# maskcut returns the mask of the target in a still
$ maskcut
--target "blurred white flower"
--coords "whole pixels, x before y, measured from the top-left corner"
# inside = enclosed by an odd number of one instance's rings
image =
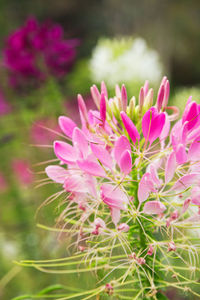
[[[115,39],[111,40],[107,39],[101,39],[96,46],[93,51],[92,57],[89,64],[90,69],[92,78],[95,82],[100,82],[103,80],[108,84],[106,85],[112,86],[117,83],[128,82],[132,82],[143,83],[147,79],[153,83],[158,83],[161,79],[163,67],[160,61],[159,55],[156,51],[149,48],[148,47],[144,39],[140,38],[132,39],[131,38],[119,40]]]

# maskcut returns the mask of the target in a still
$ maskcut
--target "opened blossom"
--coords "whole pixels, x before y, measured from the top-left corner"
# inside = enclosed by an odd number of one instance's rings
[[[123,253],[124,275],[116,279],[115,283],[126,282],[130,278],[137,281],[136,285],[147,292],[157,294],[159,287],[158,276],[164,280],[162,271],[168,270],[171,275],[180,274],[184,268],[174,269],[173,255],[180,261],[180,265],[188,259],[188,267],[195,267],[195,259],[190,259],[192,254],[195,258],[199,250],[198,244],[194,243],[187,231],[200,223],[199,209],[200,205],[200,106],[190,97],[187,103],[182,117],[178,120],[178,108],[167,105],[170,91],[169,82],[165,76],[162,81],[155,102],[153,96],[153,91],[146,82],[140,91],[137,102],[135,97],[129,98],[125,86],[116,86],[116,95],[109,97],[105,83],[101,84],[100,91],[94,84],[91,88],[91,95],[97,108],[96,110],[88,109],[82,96],[78,94],[78,105],[81,123],[80,129],[73,120],[66,116],[59,117],[59,127],[66,137],[53,143],[54,152],[58,160],[58,164],[47,166],[46,175],[58,185],[65,196],[62,223],[76,229],[80,236],[77,241],[77,249],[84,248],[86,255],[98,256],[98,242],[102,250],[99,256],[110,263],[111,273],[120,268],[120,264],[112,262],[112,251],[118,249],[118,253]],[[177,282],[174,275],[165,285],[176,287]]]

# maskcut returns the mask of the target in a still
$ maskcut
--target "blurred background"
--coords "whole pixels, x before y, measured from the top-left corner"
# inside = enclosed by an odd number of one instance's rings
[[[189,96],[193,95],[193,99],[200,102],[200,4],[198,0],[183,1],[129,0],[124,1],[116,0],[47,0],[0,0],[0,155],[0,197],[1,201],[0,220],[0,299],[11,299],[19,295],[38,292],[50,284],[66,283],[66,277],[54,276],[19,267],[12,261],[23,259],[49,259],[65,255],[67,246],[67,238],[64,234],[59,239],[57,234],[38,228],[37,223],[53,227],[59,214],[56,202],[43,208],[36,214],[37,209],[49,196],[57,191],[55,185],[45,185],[45,181],[38,181],[44,167],[41,163],[54,158],[51,146],[59,131],[57,121],[58,115],[68,115],[76,118],[77,112],[76,95],[81,92],[89,107],[93,107],[89,93],[91,84],[99,84],[103,79],[107,85],[111,96],[116,84],[126,83],[129,99],[133,95],[138,96],[140,86],[148,79],[151,85],[157,90],[163,75],[168,75],[171,85],[171,93],[170,104],[179,106],[181,111]],[[71,276],[67,280],[68,285],[75,279]],[[85,278],[83,284],[87,283],[91,279]]]

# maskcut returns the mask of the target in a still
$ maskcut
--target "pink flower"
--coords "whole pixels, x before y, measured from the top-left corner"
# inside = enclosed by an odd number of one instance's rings
[[[33,173],[31,173],[31,169],[29,163],[27,161],[20,159],[14,159],[12,163],[12,168],[17,181],[19,181],[19,183],[26,186],[32,183],[33,181]]]

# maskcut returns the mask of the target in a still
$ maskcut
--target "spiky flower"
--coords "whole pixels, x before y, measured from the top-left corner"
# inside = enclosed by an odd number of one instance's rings
[[[65,136],[63,141],[54,141],[54,151],[60,163],[56,165],[51,165],[46,168],[47,176],[58,184],[62,191],[47,200],[52,202],[57,196],[62,194],[62,203],[64,209],[59,219],[63,231],[71,232],[77,251],[77,256],[61,260],[61,269],[64,264],[74,266],[76,258],[83,258],[77,262],[80,272],[91,270],[96,272],[100,279],[99,285],[94,290],[61,299],[80,299],[88,299],[105,292],[116,299],[163,299],[162,291],[169,287],[175,288],[198,295],[196,289],[198,285],[199,261],[199,241],[198,230],[200,219],[200,106],[190,97],[187,103],[182,117],[177,122],[178,108],[168,106],[169,90],[169,82],[165,76],[161,83],[155,103],[153,99],[153,90],[149,88],[147,81],[141,89],[138,101],[133,97],[128,99],[125,86],[116,86],[116,94],[112,99],[108,96],[106,86],[102,82],[100,92],[96,86],[91,86],[91,93],[98,110],[88,110],[81,95],[78,95],[78,105],[82,127],[78,128],[73,120],[64,116],[59,117],[59,125]],[[52,266],[47,263],[38,264],[30,263],[46,272]],[[77,272],[77,268],[73,270],[66,269],[66,273]],[[85,269],[84,264],[90,267]]]

